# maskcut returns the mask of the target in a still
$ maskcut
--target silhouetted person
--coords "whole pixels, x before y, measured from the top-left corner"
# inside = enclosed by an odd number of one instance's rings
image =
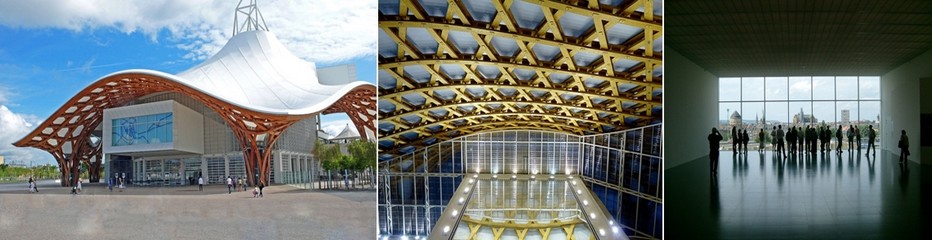
[[[793,130],[795,138],[796,138],[793,147],[794,154],[798,154],[799,153],[804,141],[803,139],[803,135],[804,133],[800,130],[803,130],[799,127],[793,127]]]
[[[855,134],[856,146],[857,150],[860,150],[861,134],[860,130],[856,125],[855,127]]]
[[[775,125],[770,133],[771,137],[771,149],[774,153],[777,149],[776,136],[777,132],[777,128]]]
[[[742,147],[745,154],[747,154],[748,148],[749,139],[749,135],[746,129],[744,129],[742,135],[742,139],[743,147]]]
[[[847,132],[848,142],[848,149],[849,151],[853,149],[854,133],[854,126],[850,124]]]
[[[738,152],[738,146],[739,140],[737,132],[737,129],[734,125],[731,132],[732,147],[733,146],[732,151],[733,149],[733,154],[737,154]]]
[[[836,151],[839,153],[841,153],[841,147],[843,143],[843,138],[842,129],[841,131],[842,126],[840,125],[836,128],[835,134],[837,141]]]
[[[785,159],[786,157],[785,153],[784,138],[785,134],[782,128],[781,124],[776,131],[776,144],[777,144],[776,148],[778,153],[783,155]]]
[[[796,132],[792,126],[787,129],[786,138],[788,146],[788,152],[789,154],[793,154],[795,150],[794,150],[797,139],[797,137]]]
[[[910,153],[909,150],[909,142],[905,130],[901,130],[901,137],[899,141],[898,147],[901,149],[900,160],[901,163],[904,163]]]
[[[830,152],[832,151],[831,146],[831,141],[834,135],[834,133],[831,129],[830,126],[824,126],[824,130],[825,136],[824,144],[826,149],[826,152]]]
[[[763,152],[765,147],[765,136],[764,128],[761,128],[759,133],[758,134],[759,147],[758,152]]]
[[[872,127],[872,125],[868,125],[868,134],[867,132],[869,143],[868,141],[867,149],[867,153],[865,153],[866,157],[869,153],[872,148],[874,149],[874,155],[876,155],[876,147],[874,143],[875,142],[876,134],[876,133]]]
[[[808,143],[807,144],[809,148],[809,152],[813,154],[818,151],[817,150],[817,145],[816,147],[817,139],[817,135],[816,128],[813,126],[809,126],[808,129],[807,135],[808,139]]]
[[[713,174],[717,174],[717,166],[719,158],[719,143],[723,140],[722,136],[716,128],[712,128],[711,132],[708,136],[707,139],[709,143],[710,170]]]

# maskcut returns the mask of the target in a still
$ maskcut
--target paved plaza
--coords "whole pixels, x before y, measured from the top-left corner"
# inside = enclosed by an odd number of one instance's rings
[[[25,183],[13,184],[0,184],[0,231],[2,239],[250,239],[375,239],[376,212],[375,207],[375,191],[310,191],[282,185],[266,187],[263,198],[253,198],[251,191],[228,194],[225,185],[206,185],[203,192],[197,190],[197,186],[150,188],[128,188],[123,191],[108,191],[105,184],[84,184],[84,193],[77,195],[70,194],[70,188],[61,187],[52,180],[39,182],[39,193],[27,193]]]

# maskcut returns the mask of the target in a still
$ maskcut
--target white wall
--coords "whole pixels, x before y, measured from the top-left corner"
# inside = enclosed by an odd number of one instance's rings
[[[172,101],[173,105],[173,123],[174,149],[187,152],[203,154],[204,152],[204,117],[198,112],[188,108],[177,102]]]
[[[920,161],[923,152],[930,152],[928,148],[920,150],[919,143],[920,123],[920,108],[932,109],[932,98],[920,99],[921,88],[920,79],[932,77],[932,51],[928,51],[882,75],[881,80],[881,97],[882,101],[881,124],[882,149],[893,152],[898,155],[899,151],[897,144],[901,130],[905,130],[910,138],[910,147],[912,155],[908,159],[925,164],[932,164],[932,159],[927,159]],[[932,94],[929,90],[925,94]]]
[[[664,167],[668,169],[708,155],[708,144],[706,138],[712,127],[717,126],[718,84],[718,77],[712,74],[680,54],[674,49],[667,47],[664,52],[664,134]]]

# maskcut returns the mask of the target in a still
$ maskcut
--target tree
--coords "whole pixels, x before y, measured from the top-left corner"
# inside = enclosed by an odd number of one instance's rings
[[[318,140],[315,144],[314,148],[312,152],[315,157],[319,160],[323,169],[327,170],[328,178],[328,188],[331,188],[332,178],[332,174],[331,170],[339,169],[341,166],[340,159],[342,155],[338,146],[328,145],[323,143],[322,141]]]
[[[0,164],[0,172],[2,172],[5,176],[6,170],[9,166],[8,164]]]
[[[375,176],[374,171],[376,167],[377,161],[376,145],[374,142],[358,140],[350,143],[348,147],[348,151],[353,158],[355,163],[354,170],[366,170],[368,167],[369,177],[369,182],[370,188],[374,188],[374,182],[371,177]]]

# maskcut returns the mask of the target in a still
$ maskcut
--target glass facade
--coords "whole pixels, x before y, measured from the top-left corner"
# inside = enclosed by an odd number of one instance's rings
[[[478,173],[525,174],[569,174],[579,176],[603,203],[616,221],[624,224],[627,235],[661,239],[662,185],[662,141],[661,124],[644,127],[607,134],[579,136],[569,134],[528,130],[501,131],[475,134],[451,139],[380,163],[378,202],[379,233],[383,236],[427,236],[466,174]]]
[[[769,134],[775,126],[790,127],[813,126],[828,126],[834,131],[840,126],[846,138],[849,128],[856,127],[861,138],[860,146],[867,145],[869,127],[873,128],[878,137],[874,140],[879,144],[880,138],[879,126],[880,120],[880,78],[876,76],[795,76],[791,77],[739,77],[719,79],[719,104],[718,117],[720,129],[725,130],[723,135],[727,141],[722,141],[722,147],[727,150],[731,150],[730,129],[734,127],[747,130],[752,139],[748,145],[751,150],[759,147],[758,133],[761,129],[765,129],[765,138],[769,139]]]
[[[617,222],[622,223],[627,236],[644,236],[652,238],[662,238],[662,181],[663,177],[662,156],[662,125],[654,125],[615,133],[586,136],[582,137],[581,149],[580,174],[582,179],[592,191],[601,201]]]
[[[173,142],[173,114],[170,112],[149,115],[112,119],[111,146],[125,146],[145,144],[166,143]]]

